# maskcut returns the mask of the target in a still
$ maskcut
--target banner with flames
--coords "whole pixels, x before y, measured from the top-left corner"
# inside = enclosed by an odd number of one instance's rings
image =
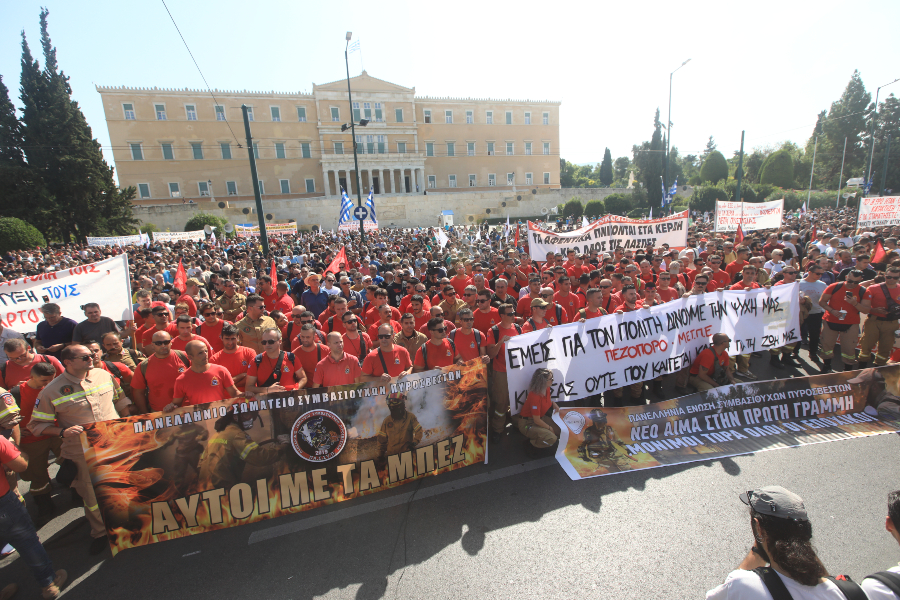
[[[124,549],[269,519],[363,496],[485,461],[487,425],[487,369],[479,360],[392,380],[318,389],[298,390],[181,408],[172,413],[154,413],[86,425],[82,443],[113,554]]]
[[[715,459],[756,452],[900,431],[900,363],[879,368],[725,386],[660,403],[622,408],[563,408],[552,418],[562,430],[556,458],[571,479],[576,480],[634,470]]]

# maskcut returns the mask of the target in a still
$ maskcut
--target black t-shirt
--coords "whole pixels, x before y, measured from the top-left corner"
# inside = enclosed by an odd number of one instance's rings
[[[870,267],[863,270],[863,279],[864,281],[872,279],[876,276],[876,271]],[[856,267],[849,267],[851,268],[846,268],[841,271],[837,278],[837,281],[845,281],[847,276]]]
[[[399,307],[400,300],[403,296],[403,285],[394,280],[392,283],[384,284],[384,288],[388,293],[388,303],[394,307]]]

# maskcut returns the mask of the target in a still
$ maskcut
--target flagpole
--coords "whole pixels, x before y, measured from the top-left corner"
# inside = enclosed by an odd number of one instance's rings
[[[348,54],[348,50],[351,33],[349,31],[346,36],[345,59],[345,64],[347,76],[348,94],[350,113],[350,120],[353,152],[355,171],[355,176],[357,185],[358,207],[362,208],[363,204],[361,194],[361,183],[359,169],[358,165],[357,150],[355,135],[355,126],[353,116],[353,111],[352,96],[350,84]],[[361,237],[360,246],[360,251],[365,243],[364,220],[360,220],[360,233]]]
[[[815,138],[814,150],[814,154],[812,162],[809,185],[808,190],[807,205],[807,210],[809,210],[809,203],[811,192],[811,187],[813,179],[814,173],[814,168],[817,149],[817,135]]]
[[[845,137],[842,157],[842,161],[839,179],[836,203],[836,208],[839,208],[839,204],[843,185],[843,170],[845,162],[846,149],[847,141],[847,137]]]

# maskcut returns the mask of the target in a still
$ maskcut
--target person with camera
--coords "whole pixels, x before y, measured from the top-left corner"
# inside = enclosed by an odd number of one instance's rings
[[[865,290],[860,285],[864,278],[863,271],[851,270],[844,281],[833,283],[826,288],[819,301],[819,305],[825,310],[823,328],[820,340],[822,347],[821,356],[823,365],[820,372],[825,373],[832,371],[832,361],[836,342],[840,340],[841,356],[845,370],[852,370],[856,359],[855,352],[859,338],[860,306]]]
[[[875,364],[879,366],[886,364],[893,349],[896,331],[900,325],[900,271],[900,267],[888,267],[885,272],[885,282],[880,284],[868,286],[860,304],[861,312],[869,314],[863,327],[863,335],[860,341],[859,368],[864,370],[872,358],[872,349],[877,345],[877,352],[874,358]]]

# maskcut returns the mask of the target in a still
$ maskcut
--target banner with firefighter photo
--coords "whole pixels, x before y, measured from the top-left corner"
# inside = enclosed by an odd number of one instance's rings
[[[756,452],[900,431],[900,364],[871,369],[725,386],[656,404],[618,408],[563,408],[552,418],[562,431],[556,457],[571,479],[576,480],[641,469],[716,459]]]
[[[82,443],[113,554],[124,549],[282,516],[366,495],[485,461],[487,424],[487,369],[479,360],[385,382],[374,382],[327,388],[290,391],[181,408],[171,413],[154,413],[86,425]]]

